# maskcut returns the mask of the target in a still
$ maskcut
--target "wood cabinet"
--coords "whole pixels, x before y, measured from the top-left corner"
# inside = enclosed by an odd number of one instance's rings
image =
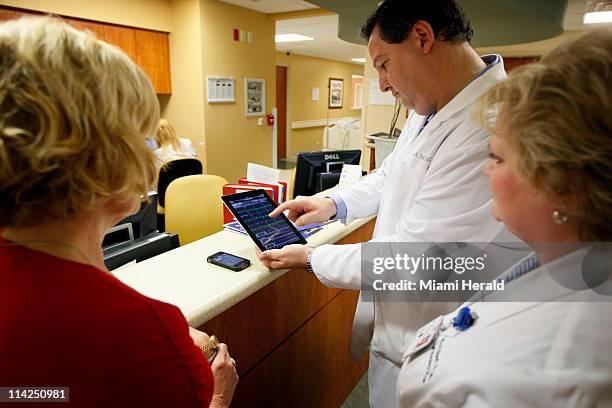
[[[134,32],[136,44],[136,61],[141,68],[145,71],[151,80],[159,94],[171,94],[170,65],[168,34],[154,31],[135,29]]]
[[[134,29],[110,25],[104,25],[104,40],[107,42],[117,46],[123,50],[134,62],[138,63],[137,56],[136,38],[134,33]],[[169,70],[168,72],[168,81],[169,79]],[[146,69],[145,72],[149,75]],[[152,81],[155,87],[155,82]],[[157,92],[157,85],[156,90]]]
[[[64,22],[65,21],[74,27],[80,30],[93,32],[97,38],[108,42],[105,37],[104,24],[89,21],[64,18]]]
[[[172,93],[171,82],[169,46],[169,34],[164,32],[128,27],[105,23],[67,17],[63,17],[64,21],[79,29],[92,31],[96,37],[120,48],[136,63],[142,68],[149,78],[157,94],[168,94]],[[4,7],[0,7],[0,21],[10,20],[25,15],[40,15],[40,12],[32,11],[18,10]]]
[[[14,19],[20,16],[15,12],[15,11],[7,9],[0,8],[0,21],[4,21]]]

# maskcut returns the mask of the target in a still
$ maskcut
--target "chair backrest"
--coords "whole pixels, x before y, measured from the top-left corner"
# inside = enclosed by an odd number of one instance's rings
[[[223,193],[223,186],[228,183],[224,178],[212,175],[191,175],[174,180],[169,186],[166,192],[165,223],[167,232],[178,233],[181,245],[189,243],[219,231],[223,230],[223,205],[220,198]]]
[[[197,158],[176,158],[178,159],[171,160],[167,162],[160,168],[157,186],[158,196],[158,202],[161,207],[165,207],[165,194],[168,187],[171,182],[181,177],[192,175],[201,174],[203,173],[202,163]]]

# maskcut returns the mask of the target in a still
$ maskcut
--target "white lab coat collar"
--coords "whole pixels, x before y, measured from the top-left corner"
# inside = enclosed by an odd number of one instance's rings
[[[483,74],[472,81],[439,111],[435,115],[427,126],[430,131],[455,115],[457,113],[472,105],[483,93],[483,88],[487,88],[500,81],[506,78],[506,74],[501,56],[495,55],[491,57],[500,57],[499,62],[489,69]],[[483,58],[488,56],[483,56]]]
[[[585,246],[537,268],[516,280],[508,283],[504,292],[499,292],[483,298],[484,302],[509,301],[522,302],[520,301],[544,303],[554,301],[571,296],[573,301],[590,301],[607,296],[601,295],[597,291],[603,289],[606,294],[612,282],[609,276],[600,283],[595,290],[591,289],[590,283],[585,282],[585,278],[591,281],[595,278],[591,269],[588,273],[588,277],[584,275],[584,261],[591,248]]]

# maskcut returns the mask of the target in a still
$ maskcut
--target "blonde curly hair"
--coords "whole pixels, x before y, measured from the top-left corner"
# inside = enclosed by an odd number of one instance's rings
[[[159,107],[152,85],[144,73],[119,49],[97,39],[91,34],[77,30],[54,17],[25,17],[0,24],[0,227],[22,227],[34,225],[50,219],[64,220],[94,208],[101,202],[112,198],[125,199],[136,193],[145,194],[154,180],[156,169],[154,156],[144,141],[155,133],[159,117]]]
[[[560,46],[535,63],[515,69],[506,80],[497,84],[481,97],[476,112],[483,124],[494,133],[494,118],[499,111],[503,114],[502,125],[508,131],[496,135],[502,137],[515,154],[517,170],[525,180],[545,194],[554,202],[568,205],[564,212],[578,221],[581,241],[612,241],[612,30],[608,28],[594,31],[572,42]]]
[[[176,150],[180,150],[180,140],[171,124],[167,120],[162,118],[159,122],[159,126],[156,135],[156,142],[160,148],[171,146]]]

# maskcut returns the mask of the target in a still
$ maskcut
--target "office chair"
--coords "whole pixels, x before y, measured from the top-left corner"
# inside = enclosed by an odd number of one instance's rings
[[[166,230],[170,232],[178,233],[181,246],[219,231],[223,230],[223,205],[220,199],[223,193],[223,186],[228,183],[224,178],[212,175],[193,175],[175,179],[168,187],[166,194],[165,210]]]
[[[203,173],[203,167],[201,162],[195,158],[177,158],[167,162],[160,168],[157,181],[158,203],[157,209],[158,229],[161,232],[165,231],[165,194],[170,183],[178,178],[190,175],[201,174]]]

